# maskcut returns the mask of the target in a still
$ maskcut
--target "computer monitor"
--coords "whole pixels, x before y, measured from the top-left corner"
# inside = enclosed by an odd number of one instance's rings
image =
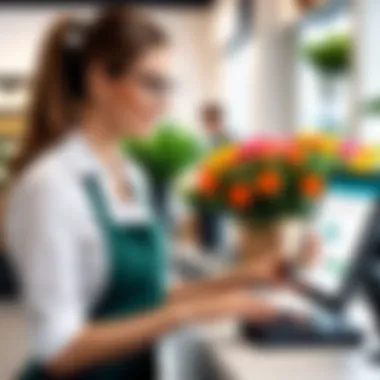
[[[376,178],[362,177],[356,178],[342,176],[333,181],[327,193],[318,206],[312,219],[312,227],[320,240],[319,248],[317,256],[314,262],[295,271],[295,279],[302,289],[314,299],[330,308],[337,309],[341,308],[349,297],[360,276],[362,266],[369,258],[377,238],[380,221],[380,180]]]

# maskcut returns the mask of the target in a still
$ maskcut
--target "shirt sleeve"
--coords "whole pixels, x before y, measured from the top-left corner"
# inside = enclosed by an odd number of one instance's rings
[[[6,222],[6,235],[11,253],[15,258],[24,291],[26,304],[31,330],[33,355],[41,362],[47,362],[61,351],[74,337],[82,327],[85,321],[85,313],[81,293],[78,254],[78,242],[69,197],[65,189],[64,181],[49,173],[42,176],[30,179],[16,189],[14,198],[10,203],[8,215]]]

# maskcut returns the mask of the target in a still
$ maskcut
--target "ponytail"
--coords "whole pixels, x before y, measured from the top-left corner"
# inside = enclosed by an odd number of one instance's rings
[[[91,63],[96,62],[101,63],[104,69],[110,77],[117,78],[124,74],[138,57],[148,48],[166,44],[168,40],[166,35],[160,28],[142,14],[129,8],[118,6],[101,12],[91,25],[68,18],[54,24],[45,43],[40,59],[32,96],[32,102],[26,125],[27,130],[19,156],[15,160],[13,167],[16,175],[47,149],[62,139],[78,121],[80,107],[87,95],[84,80],[86,71]]]
[[[80,72],[79,46],[69,46],[68,36],[73,24],[68,18],[54,25],[49,33],[41,54],[32,94],[32,101],[26,124],[26,132],[20,154],[14,162],[13,168],[16,173],[22,170],[27,164],[35,159],[41,153],[60,139],[68,130],[75,121],[80,92],[78,80]],[[78,60],[74,61],[77,54]]]

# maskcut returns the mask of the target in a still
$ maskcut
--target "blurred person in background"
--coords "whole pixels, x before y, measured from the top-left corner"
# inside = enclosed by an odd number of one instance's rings
[[[172,87],[169,75],[170,44],[165,32],[144,15],[133,9],[113,8],[102,12],[90,23],[68,17],[56,23],[49,32],[41,57],[24,146],[14,166],[16,177],[6,216],[6,240],[21,279],[30,328],[31,344],[31,359],[18,378],[26,380],[62,379],[103,380],[133,379],[144,380],[156,378],[154,344],[167,332],[193,322],[228,317],[266,319],[275,316],[273,308],[262,300],[251,298],[242,290],[255,281],[267,279],[267,274],[245,268],[216,279],[187,285],[171,290],[166,285],[166,241],[150,209],[143,175],[131,160],[122,156],[118,149],[120,139],[147,136],[166,107],[166,98]]]
[[[206,137],[207,144],[210,149],[216,149],[232,142],[231,138],[229,137],[227,132],[227,128],[225,124],[225,117],[223,109],[221,105],[217,103],[210,102],[204,105],[201,110],[201,118],[202,128]]]
[[[218,211],[199,209],[197,211],[196,222],[199,240],[202,250],[210,255],[225,255],[224,250],[228,249],[227,244],[224,238],[227,235],[223,232],[226,227],[222,214]],[[228,135],[225,120],[224,110],[221,105],[216,102],[210,102],[204,104],[200,112],[201,125],[206,141],[206,148],[209,153],[233,142]]]

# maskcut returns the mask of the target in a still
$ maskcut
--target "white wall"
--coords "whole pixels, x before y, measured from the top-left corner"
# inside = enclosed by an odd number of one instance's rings
[[[210,32],[210,13],[205,10],[173,9],[148,8],[150,12],[154,15],[165,25],[172,37],[173,43],[173,67],[178,84],[177,92],[175,93],[170,113],[191,127],[198,124],[198,110],[203,101],[217,96],[218,92],[215,80],[216,76],[216,68],[218,57],[217,50]],[[13,8],[1,8],[0,17],[0,74],[6,72],[30,74],[34,66],[39,45],[48,26],[57,15],[70,11],[91,12],[91,7],[65,7],[49,7]]]
[[[30,73],[33,69],[38,48],[46,30],[50,23],[58,16],[73,11],[89,12],[90,8],[80,7],[53,7],[49,6],[39,7],[35,6],[31,7],[22,7],[15,8],[0,6],[0,73],[7,72],[26,73]]]
[[[151,9],[152,14],[166,27],[172,37],[174,58],[173,63],[173,71],[178,84],[178,87],[173,99],[173,114],[193,126],[199,126],[199,108],[203,102],[212,99],[219,98],[220,94],[220,90],[218,85],[220,64],[218,47],[212,34],[211,19],[212,15],[210,11],[202,10],[198,11],[185,9],[180,10],[158,9]]]
[[[44,34],[50,23],[59,14],[63,14],[69,10],[74,11],[78,9],[75,7],[34,7],[12,8],[2,6],[0,10],[0,75],[5,74],[18,74],[29,79],[34,68],[38,50]],[[7,92],[0,92],[0,111],[18,111],[27,105],[28,99],[28,92],[26,87],[25,91]],[[90,8],[85,8],[81,7],[81,12],[88,12]]]
[[[294,83],[295,39],[294,26],[287,19],[284,23],[283,11],[277,0],[256,0],[254,14],[254,33],[253,42],[255,55],[253,68],[252,101],[252,124],[257,132],[268,134],[289,134],[294,128]]]

